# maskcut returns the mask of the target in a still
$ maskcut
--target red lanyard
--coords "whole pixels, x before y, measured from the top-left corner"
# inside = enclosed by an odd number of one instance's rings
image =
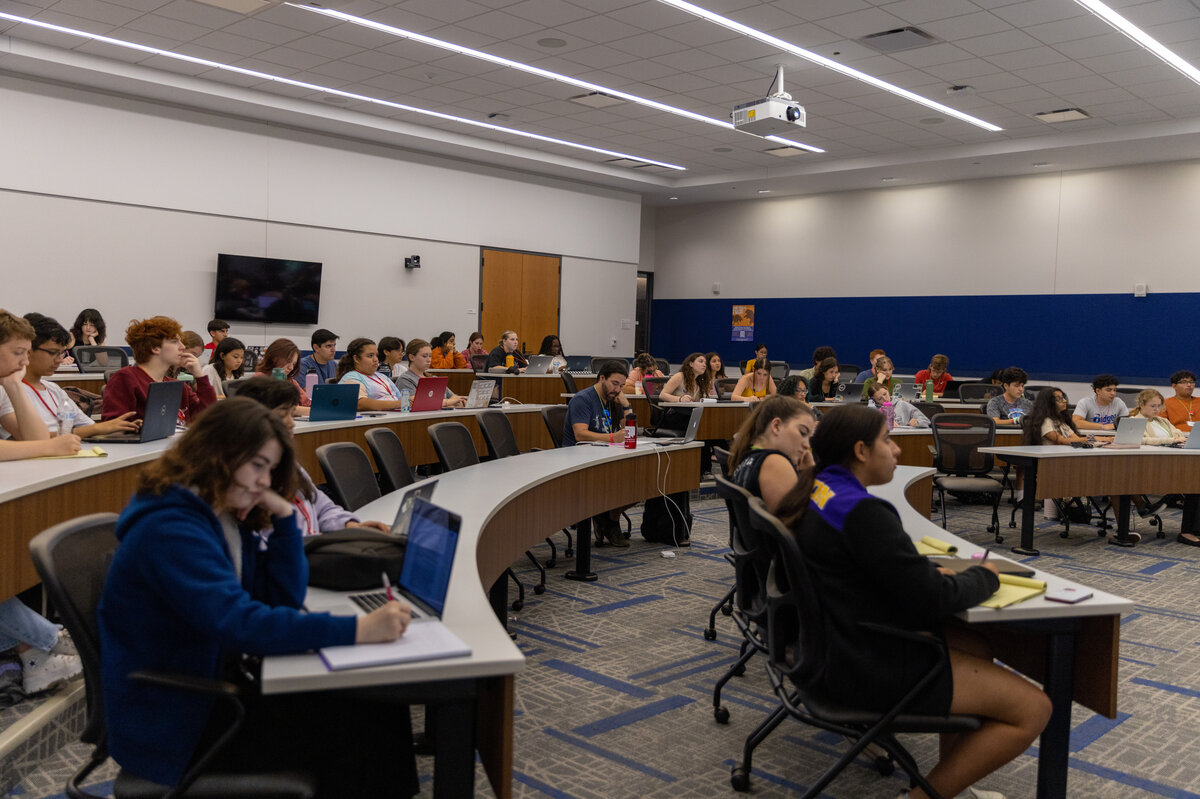
[[[381,378],[374,374],[370,375],[364,375],[382,387],[389,398],[393,399],[397,398],[392,392],[392,386],[389,386],[389,382]]]
[[[50,413],[51,417],[57,418],[57,413],[59,406],[57,402],[47,389],[46,393],[54,404],[53,409],[41,395],[42,394],[23,377],[22,382],[31,389],[36,397],[46,409]]]
[[[306,503],[302,500],[300,496],[294,498],[293,502],[299,510],[303,516],[305,521],[305,530],[304,535],[313,535],[320,532],[312,528],[312,521],[311,516],[305,506]]]

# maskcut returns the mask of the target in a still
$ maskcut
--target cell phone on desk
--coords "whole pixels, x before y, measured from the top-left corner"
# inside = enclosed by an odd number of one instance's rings
[[[1086,600],[1092,598],[1094,594],[1091,590],[1080,587],[1062,587],[1046,593],[1045,598],[1050,601],[1058,602],[1068,604],[1075,604]]]

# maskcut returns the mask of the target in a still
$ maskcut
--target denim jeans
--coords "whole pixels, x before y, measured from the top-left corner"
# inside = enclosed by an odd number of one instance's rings
[[[25,643],[37,649],[50,650],[56,643],[60,628],[24,604],[15,596],[0,604],[0,652],[10,649],[21,643]]]

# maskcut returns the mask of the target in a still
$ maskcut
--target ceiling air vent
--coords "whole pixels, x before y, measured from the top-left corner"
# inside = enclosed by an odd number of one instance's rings
[[[939,41],[936,37],[922,30],[910,26],[863,36],[857,40],[866,46],[883,53],[893,53],[930,45]]]
[[[1090,118],[1090,115],[1078,108],[1072,108],[1046,112],[1041,112],[1034,114],[1035,118],[1047,123],[1057,123],[1081,120]]]

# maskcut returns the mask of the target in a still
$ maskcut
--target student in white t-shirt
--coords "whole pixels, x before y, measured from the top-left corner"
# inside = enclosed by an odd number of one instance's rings
[[[33,326],[34,337],[21,387],[29,406],[46,424],[50,435],[60,434],[59,419],[60,412],[64,419],[63,432],[73,432],[91,436],[115,432],[136,430],[141,422],[133,420],[133,412],[106,422],[96,423],[56,384],[44,379],[54,373],[68,350],[69,332],[54,319],[38,314],[29,314],[24,318]],[[8,394],[0,393],[0,437],[24,440],[16,411]]]
[[[204,367],[203,374],[207,376],[217,395],[218,399],[225,399],[223,384],[225,380],[238,380],[242,378],[244,373],[243,367],[245,356],[245,347],[241,341],[232,337],[227,337],[222,339],[213,352],[210,363]]]
[[[1095,394],[1094,398],[1085,398],[1078,403],[1073,413],[1073,419],[1078,429],[1085,430],[1115,430],[1118,417],[1129,415],[1129,410],[1125,403],[1117,395],[1118,377],[1108,374],[1100,374],[1091,382]]]

